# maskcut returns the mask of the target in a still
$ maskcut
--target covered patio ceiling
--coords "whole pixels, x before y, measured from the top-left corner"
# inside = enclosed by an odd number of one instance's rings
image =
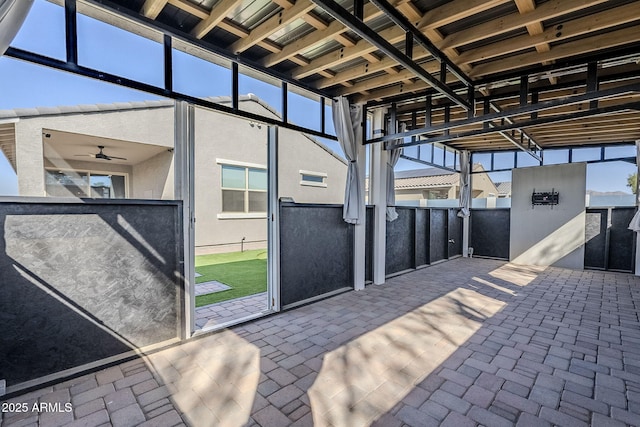
[[[453,148],[486,151],[520,148],[535,150],[554,147],[631,142],[640,138],[640,1],[618,0],[375,0],[210,0],[92,0],[130,16],[153,23],[239,59],[287,77],[330,97],[345,95],[371,109],[381,106],[391,107],[400,122],[405,122],[414,137],[413,144],[439,140]],[[389,135],[377,140],[392,141],[394,137]]]

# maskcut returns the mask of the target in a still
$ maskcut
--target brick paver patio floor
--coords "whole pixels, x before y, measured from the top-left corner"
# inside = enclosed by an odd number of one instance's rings
[[[257,294],[213,304],[208,305],[196,308],[196,325],[198,329],[206,329],[232,321],[236,321],[240,319],[266,311],[268,308],[267,293],[263,292]]]
[[[492,260],[458,259],[390,279],[386,284],[352,292],[195,339],[185,344],[11,399],[19,403],[61,402],[73,404],[73,412],[4,414],[3,426],[101,426],[172,426],[185,424],[195,426],[278,426],[297,425],[338,426],[504,426],[611,426],[640,425],[640,279],[628,274],[519,267]]]

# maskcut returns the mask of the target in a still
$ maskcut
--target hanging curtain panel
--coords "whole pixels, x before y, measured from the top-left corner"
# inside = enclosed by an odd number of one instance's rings
[[[395,174],[394,169],[403,152],[403,147],[389,150],[388,154],[387,169],[387,188],[386,186],[387,193],[386,202],[387,206],[386,211],[386,219],[390,222],[396,220],[398,217],[395,207]],[[406,132],[406,124],[402,123],[400,126],[400,132]],[[398,139],[395,143],[401,143],[402,139]]]
[[[346,223],[358,224],[362,222],[365,213],[360,211],[360,201],[364,194],[361,184],[358,178],[358,171],[359,167],[358,158],[358,149],[362,142],[362,107],[358,105],[350,105],[347,98],[341,96],[333,101],[333,119],[337,137],[349,163],[348,168],[343,211],[343,218]]]
[[[470,185],[470,166],[469,151],[465,150],[461,152],[460,161],[460,188],[459,201],[460,211],[458,212],[458,216],[464,218],[470,215],[469,205]]]
[[[2,56],[11,43],[21,27],[33,3],[33,0],[0,0],[0,56]]]

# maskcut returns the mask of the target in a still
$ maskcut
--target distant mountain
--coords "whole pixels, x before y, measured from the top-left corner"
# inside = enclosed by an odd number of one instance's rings
[[[631,194],[630,192],[616,191],[607,192],[603,192],[592,190],[587,190],[586,193],[590,196],[627,196]]]

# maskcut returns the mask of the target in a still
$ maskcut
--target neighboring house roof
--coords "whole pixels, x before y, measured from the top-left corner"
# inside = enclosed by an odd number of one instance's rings
[[[495,185],[497,189],[499,194],[511,194],[512,184],[510,181],[508,182],[501,182],[495,183]]]
[[[396,178],[395,183],[395,189],[412,189],[423,188],[446,187],[454,186],[459,184],[459,173],[450,172],[449,173],[437,175],[423,176],[404,178]]]
[[[395,173],[395,189],[410,189],[431,188],[450,187],[459,185],[459,173],[436,168],[425,168],[405,171],[399,171]],[[473,171],[479,171],[484,170],[481,164],[473,164]]]
[[[44,116],[50,116],[121,111],[127,111],[144,109],[165,108],[171,108],[175,105],[173,100],[154,100],[148,101],[121,102],[106,104],[83,104],[71,106],[44,107],[24,108],[5,110],[0,110],[0,120],[6,120]],[[255,102],[270,112],[277,118],[281,118],[278,112],[271,106],[254,94],[250,93],[248,95],[239,95],[239,102]],[[332,156],[347,166],[347,161],[320,142],[305,134],[301,134],[306,138],[324,150]],[[12,150],[9,142],[0,144],[0,147],[15,169],[15,149]],[[216,97],[207,97],[206,100],[217,104],[222,104],[231,103],[231,97],[227,96],[220,96]]]
[[[154,101],[121,102],[108,104],[85,104],[70,106],[47,107],[21,108],[9,110],[0,110],[0,119],[24,118],[40,116],[50,116],[89,113],[96,113],[117,111],[130,110],[173,107],[174,103],[172,100],[158,100]]]

